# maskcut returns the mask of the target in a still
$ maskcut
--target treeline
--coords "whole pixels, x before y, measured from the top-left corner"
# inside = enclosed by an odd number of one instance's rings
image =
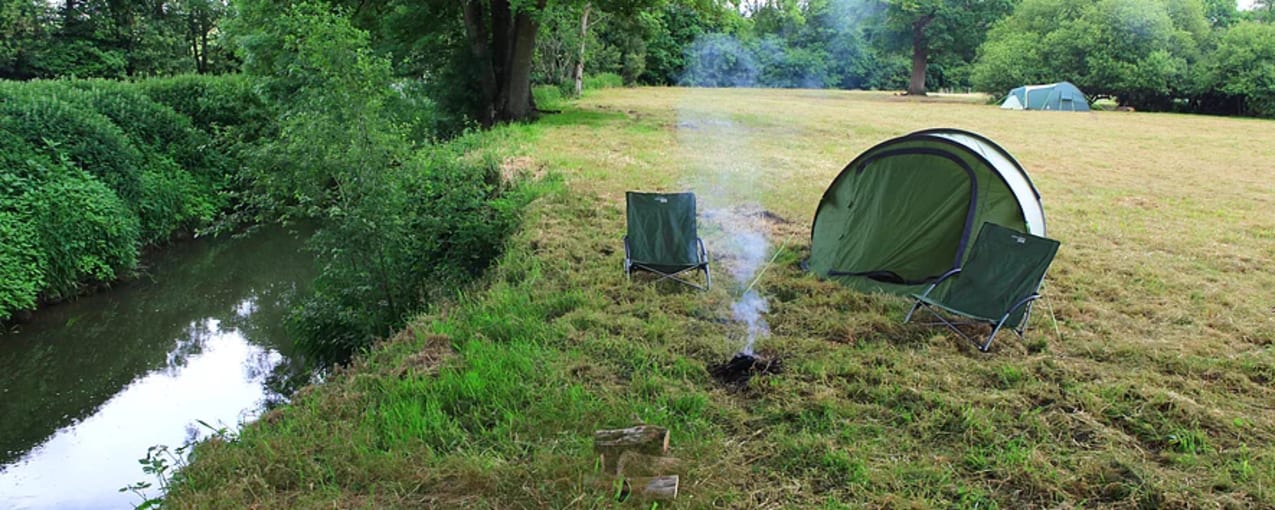
[[[181,77],[134,83],[100,80],[0,82],[0,221],[0,282],[0,319],[43,303],[74,297],[87,286],[110,282],[134,270],[140,250],[207,227],[234,208],[242,141],[258,138],[265,118],[246,81],[235,77],[208,79]]]
[[[1186,0],[1105,0],[1080,4],[1058,0],[1023,0],[1011,15],[993,28],[973,65],[972,83],[979,90],[996,93],[1020,84],[1070,80],[1092,95],[1111,97],[1139,109],[1275,117],[1275,17],[1270,0],[1253,12],[1237,13],[1234,2]]]
[[[238,63],[226,39],[219,37],[218,26],[230,10],[226,0],[63,0],[56,2],[45,0],[6,0],[0,4],[0,79],[23,79],[68,77],[91,78],[115,78],[169,75],[192,72],[205,73],[227,72],[237,69]]]
[[[999,96],[1019,85],[1071,81],[1093,96],[1110,97],[1140,109],[1275,117],[1275,1],[1259,0],[1252,11],[1239,12],[1230,0],[1017,0],[760,0],[732,2],[667,2],[629,17],[611,15],[588,2],[550,4],[537,48],[536,80],[571,88],[576,64],[582,62],[587,70],[620,74],[628,84],[909,90],[912,94],[939,89],[976,90]]]
[[[1142,109],[1275,117],[1275,0],[1257,0],[1252,10],[1240,12],[1232,0],[745,0],[544,0],[386,1],[332,0],[328,8],[369,34],[369,47],[391,63],[391,72],[406,86],[420,88],[434,110],[429,133],[451,136],[472,122],[482,126],[536,115],[529,84],[551,84],[576,93],[588,74],[617,75],[627,84],[908,90],[915,94],[944,89],[977,90],[998,96],[1020,85],[1070,80],[1089,93]],[[42,0],[11,0],[0,8],[0,78],[121,77],[238,70],[254,41],[236,22],[250,23],[263,4],[285,9],[290,2],[261,3],[255,0],[69,0],[55,4]]]

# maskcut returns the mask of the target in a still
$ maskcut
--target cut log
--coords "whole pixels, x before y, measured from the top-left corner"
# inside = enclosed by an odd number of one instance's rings
[[[668,451],[669,435],[667,428],[646,425],[642,425],[623,429],[602,430],[595,431],[594,440],[594,451],[601,455],[606,473],[616,473],[619,458],[624,452],[629,451],[652,455],[662,455]]]
[[[679,478],[676,474],[671,476],[647,477],[624,479],[625,486],[620,498],[622,501],[632,498],[648,501],[653,500],[671,500],[677,497],[679,486]]]
[[[673,474],[681,474],[681,460],[677,458],[648,455],[631,451],[621,453],[617,462],[616,473],[626,478],[663,476]]]
[[[623,429],[603,430],[595,431],[594,440],[595,448],[614,448],[629,449],[651,454],[662,454],[667,451],[669,442],[669,434],[666,428],[655,426],[642,425]]]

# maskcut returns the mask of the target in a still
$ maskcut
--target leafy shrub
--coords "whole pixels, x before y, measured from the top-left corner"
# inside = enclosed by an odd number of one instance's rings
[[[619,74],[611,73],[601,73],[597,74],[593,74],[583,77],[583,89],[594,89],[615,88],[624,86],[624,79]]]
[[[143,166],[143,156],[108,118],[61,100],[59,95],[19,83],[0,83],[0,127],[25,138],[30,145],[54,161],[69,161],[96,177],[118,194],[120,199],[131,206],[136,205],[141,198],[141,170]]]
[[[274,112],[257,92],[248,77],[239,75],[181,75],[172,77],[143,80],[137,84],[142,92],[153,100],[169,107],[177,112],[190,118],[194,126],[209,133],[218,134],[245,141],[253,141],[265,136],[273,136]]]
[[[149,245],[164,243],[176,232],[190,232],[210,223],[219,211],[220,197],[208,186],[170,162],[162,159],[167,164],[145,170],[142,177],[143,199],[138,208],[141,230],[141,243]]]
[[[536,106],[540,109],[558,109],[563,101],[563,92],[560,87],[552,85],[541,85],[533,87],[533,95]]]
[[[38,186],[47,178],[53,163],[46,157],[38,152],[22,138],[0,127],[0,170],[0,206],[0,211],[13,210],[17,205],[17,199],[28,191]]]
[[[44,286],[44,268],[46,261],[33,225],[19,213],[0,209],[0,240],[0,268],[0,294],[0,320],[17,311],[33,309],[36,304],[37,297]]]
[[[82,170],[66,169],[23,196],[19,209],[29,211],[29,223],[38,227],[40,251],[45,255],[45,293],[54,300],[77,294],[81,282],[110,281],[137,264],[139,227],[137,218],[112,191]]]
[[[141,149],[154,155],[166,155],[187,172],[213,181],[224,178],[226,159],[212,149],[210,136],[194,127],[192,121],[169,107],[153,100],[141,92],[136,84],[104,80],[75,80],[63,82],[68,87],[84,91],[84,94],[68,98],[109,118]]]
[[[252,173],[259,193],[270,198],[269,205],[277,215],[316,217],[321,224],[309,244],[322,270],[314,285],[314,293],[292,312],[287,321],[299,344],[309,352],[332,361],[341,359],[390,332],[450,284],[463,281],[485,268],[513,224],[512,206],[507,208],[496,161],[463,157],[482,142],[475,137],[414,151],[394,108],[402,107],[389,62],[369,51],[369,36],[322,3],[299,3],[260,28],[265,34],[257,43],[273,40],[277,46],[248,46],[250,70],[260,74],[263,90],[272,91],[281,113],[278,137],[262,144],[259,152],[266,161]],[[267,52],[260,59],[253,51]]]
[[[315,283],[316,294],[299,306],[289,318],[290,327],[307,351],[329,359],[339,359],[400,327],[406,317],[446,290],[469,280],[487,268],[516,224],[517,212],[529,199],[526,193],[512,192],[500,185],[499,169],[492,158],[474,159],[461,156],[482,135],[473,135],[451,144],[421,151],[395,171],[375,199],[361,201],[328,218],[311,242],[324,270]]]
[[[141,189],[136,201],[129,203],[139,216],[142,242],[146,244],[164,243],[178,230],[191,230],[210,223],[223,204],[225,198],[217,192],[225,187],[228,166],[226,158],[214,152],[209,136],[193,127],[189,119],[141,94],[134,84],[101,80],[68,80],[64,81],[40,81],[24,84],[28,89],[47,97],[55,97],[82,110],[101,114],[117,126],[141,157]]]

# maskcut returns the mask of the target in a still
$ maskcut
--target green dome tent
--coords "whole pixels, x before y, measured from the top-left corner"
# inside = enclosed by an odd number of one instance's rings
[[[1002,109],[1024,110],[1082,111],[1090,111],[1090,106],[1083,92],[1074,85],[1068,82],[1060,82],[1051,84],[1023,86],[1011,90],[1008,96],[1001,105]]]
[[[903,295],[921,291],[925,284],[953,268],[960,267],[982,224],[988,222],[1045,237],[1045,220],[1039,194],[1021,165],[1000,146],[979,134],[955,129],[933,129],[916,132],[880,143],[861,154],[835,178],[823,196],[815,214],[807,270],[864,291],[881,291]]]

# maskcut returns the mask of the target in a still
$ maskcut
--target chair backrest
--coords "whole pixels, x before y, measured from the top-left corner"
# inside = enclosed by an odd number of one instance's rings
[[[938,301],[956,310],[988,318],[999,318],[1020,300],[1037,292],[1046,272],[1060,245],[1058,241],[1020,232],[991,223],[984,223],[981,228],[960,274],[938,288]],[[1026,310],[1024,306],[1006,321],[1007,326],[1018,327]]]
[[[631,259],[635,262],[673,266],[683,265],[690,266],[700,263],[697,247],[697,227],[695,194],[691,193],[647,193],[630,191],[626,193],[627,233]]]

